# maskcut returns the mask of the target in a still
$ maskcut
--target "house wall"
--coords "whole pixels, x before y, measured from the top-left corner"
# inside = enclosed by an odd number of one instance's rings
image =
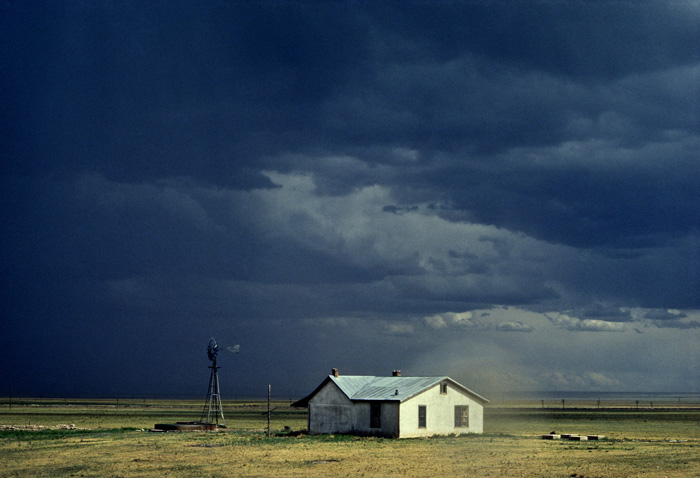
[[[483,433],[483,405],[460,389],[448,382],[448,389],[446,394],[441,394],[439,384],[400,404],[399,416],[400,430],[399,437],[419,437],[423,436],[471,433]],[[454,428],[454,409],[455,405],[469,405],[469,428]],[[418,428],[418,405],[426,405],[426,428]]]
[[[310,434],[350,433],[354,428],[356,420],[356,414],[354,405],[340,389],[333,382],[329,381],[309,402],[308,409],[308,426]]]
[[[388,437],[399,437],[399,401],[391,402],[386,401],[378,402],[374,402],[381,406],[381,428],[370,428],[370,414],[372,401],[355,401],[356,418],[356,423],[353,433],[364,435]]]
[[[333,382],[328,382],[309,402],[309,411],[308,426],[310,434],[325,434],[340,433],[392,437],[399,437],[399,402],[375,402],[381,404],[381,428],[370,428],[370,418],[371,402],[367,401],[352,402],[347,397]]]

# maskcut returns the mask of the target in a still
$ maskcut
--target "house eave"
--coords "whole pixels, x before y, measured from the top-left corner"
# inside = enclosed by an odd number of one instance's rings
[[[296,408],[308,408],[309,401],[329,382],[332,381],[330,376],[327,376],[322,382],[315,390],[305,397],[291,404],[291,407]]]

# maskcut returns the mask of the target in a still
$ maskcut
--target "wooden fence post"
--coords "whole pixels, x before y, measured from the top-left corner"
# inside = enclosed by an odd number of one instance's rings
[[[268,404],[267,413],[267,434],[268,438],[270,437],[271,433],[270,427],[271,417],[271,386],[269,383],[268,388],[268,399],[267,406]]]

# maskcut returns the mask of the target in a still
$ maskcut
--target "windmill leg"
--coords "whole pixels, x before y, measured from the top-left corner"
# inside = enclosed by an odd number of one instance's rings
[[[207,395],[202,413],[200,420],[201,422],[205,422],[205,415],[206,417],[206,423],[210,423],[211,407],[211,403],[214,387],[214,381],[216,376],[215,369],[212,368],[212,374],[211,372],[209,383]]]

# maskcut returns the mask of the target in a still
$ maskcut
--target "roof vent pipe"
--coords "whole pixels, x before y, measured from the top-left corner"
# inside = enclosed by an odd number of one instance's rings
[[[393,370],[392,375],[392,376],[396,377],[400,377],[401,375],[401,370]]]
[[[399,391],[397,388],[395,391],[395,395],[399,395]]]
[[[339,369],[337,368],[332,368],[332,375],[337,378],[338,376],[339,378]]]

